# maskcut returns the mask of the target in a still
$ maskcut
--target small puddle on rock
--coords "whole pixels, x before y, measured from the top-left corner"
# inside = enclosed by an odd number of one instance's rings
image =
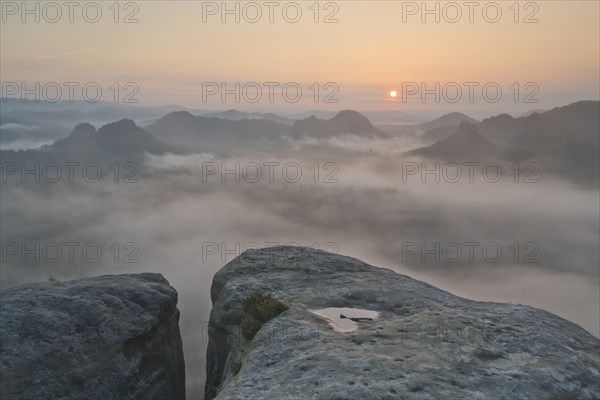
[[[358,327],[358,323],[368,323],[372,321],[360,322],[355,322],[349,318],[366,318],[377,319],[380,314],[376,311],[354,308],[324,308],[326,309],[310,310],[311,312],[327,319],[331,327],[337,332],[350,332],[355,331]],[[342,315],[348,318],[341,318]]]

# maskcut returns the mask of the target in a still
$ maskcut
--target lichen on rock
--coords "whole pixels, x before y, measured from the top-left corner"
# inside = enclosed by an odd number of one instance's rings
[[[210,319],[211,330],[207,352],[207,370],[206,399],[358,399],[543,399],[560,398],[597,399],[600,392],[600,340],[577,325],[545,311],[527,306],[474,301],[462,298],[388,269],[374,267],[352,258],[307,248],[276,247],[247,251],[226,265],[214,277],[211,292],[213,306]],[[289,310],[264,323],[251,340],[215,328],[228,311],[238,308],[245,298],[255,292],[268,293],[289,306]],[[369,322],[360,322],[354,332],[335,332],[328,322],[311,311],[330,307],[340,308],[346,307],[378,311],[379,317]]]
[[[178,294],[161,274],[149,273],[126,275],[109,275],[66,282],[50,282],[27,284],[7,289],[0,293],[0,399],[144,399],[185,399],[185,367],[179,325]]]

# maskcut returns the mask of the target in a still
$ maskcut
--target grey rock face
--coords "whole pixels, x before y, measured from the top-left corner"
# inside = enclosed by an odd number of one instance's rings
[[[112,275],[81,279],[68,282],[52,282],[20,285],[0,292],[0,398],[5,399],[185,399],[185,371],[182,344],[178,324],[177,293],[161,274],[144,273],[131,275]]]
[[[278,247],[246,252],[222,268],[214,277],[207,357],[206,399],[442,399],[598,399],[600,395],[600,340],[577,325],[545,311],[526,306],[467,300],[390,270],[373,267],[355,259],[306,248]],[[234,327],[222,330],[222,319],[228,310],[241,309],[242,300],[254,292],[267,292],[291,307],[265,324],[250,342],[236,333]],[[334,331],[325,321],[310,311],[330,307],[350,307],[377,311],[381,314],[375,321],[359,322],[357,331],[343,333]]]

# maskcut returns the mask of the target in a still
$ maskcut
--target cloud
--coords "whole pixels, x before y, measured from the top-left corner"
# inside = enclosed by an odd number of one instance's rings
[[[328,249],[404,273],[469,298],[536,305],[576,322],[598,336],[598,250],[599,190],[582,189],[557,180],[542,179],[540,183],[527,185],[507,179],[494,184],[479,180],[473,183],[423,182],[418,177],[403,183],[401,158],[383,154],[369,155],[358,153],[309,152],[305,150],[257,158],[216,159],[212,154],[149,156],[135,183],[112,182],[111,176],[96,184],[83,181],[33,184],[4,183],[0,196],[3,240],[29,245],[66,242],[95,243],[104,251],[99,262],[87,262],[78,250],[74,262],[27,259],[25,263],[13,255],[2,267],[2,287],[53,277],[64,280],[85,276],[149,271],[162,273],[179,292],[189,397],[200,398],[203,388],[206,343],[202,343],[202,330],[210,315],[210,284],[214,273],[246,247],[291,243]],[[275,181],[235,182],[232,174],[203,182],[200,167],[205,162],[247,165],[269,161],[300,164],[304,176],[299,182],[285,181],[278,170]],[[407,242],[430,247],[473,241],[498,244],[505,253],[499,262],[489,262],[479,250],[473,262],[464,257],[459,262],[437,261],[430,254],[423,263],[420,254],[407,256]],[[335,162],[339,169],[335,175],[337,183],[323,183],[324,162]],[[364,143],[354,138],[343,138],[329,145],[360,150]],[[531,250],[523,246],[531,242],[538,246],[536,263],[524,263]],[[133,252],[137,263],[124,263],[124,258]],[[511,247],[517,242],[520,251],[516,259]],[[321,178],[314,182],[315,161]]]
[[[54,142],[52,140],[36,139],[17,139],[6,143],[2,143],[0,146],[0,150],[19,150],[36,149]]]
[[[29,126],[17,123],[8,123],[0,126],[0,129],[8,129],[24,131],[32,131],[40,128],[38,127],[40,126]]]

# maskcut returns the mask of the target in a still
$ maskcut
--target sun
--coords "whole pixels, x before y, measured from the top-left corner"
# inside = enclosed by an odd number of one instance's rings
[[[395,90],[391,90],[393,91],[390,91],[390,96],[393,98],[397,97],[397,92]]]

